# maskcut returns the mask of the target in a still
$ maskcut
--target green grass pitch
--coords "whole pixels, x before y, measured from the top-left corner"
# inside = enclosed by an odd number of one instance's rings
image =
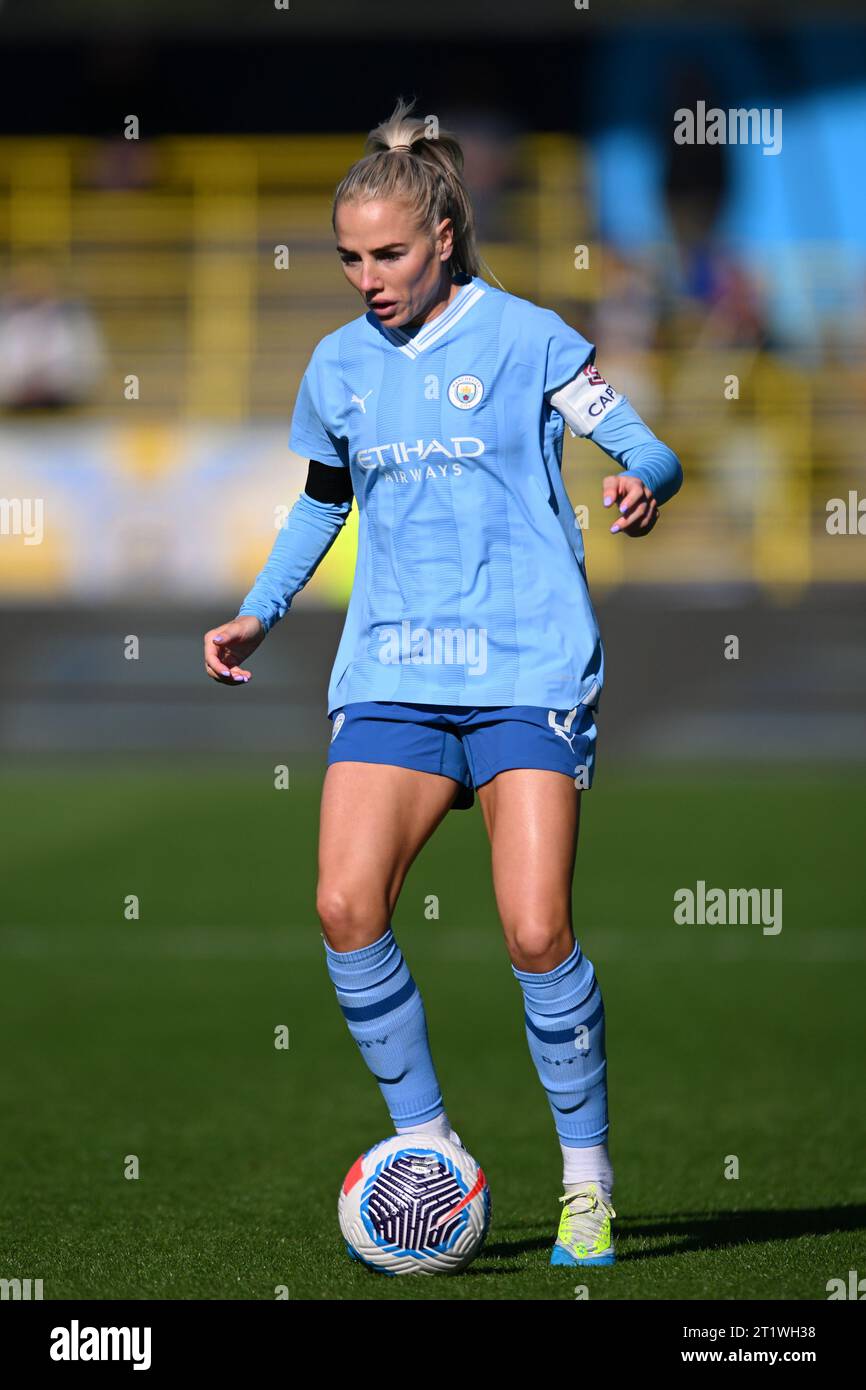
[[[521,1004],[496,915],[481,811],[450,814],[411,869],[393,927],[423,994],[436,1064],[451,1120],[490,1178],[494,1214],[486,1246],[469,1270],[456,1277],[386,1279],[349,1262],[336,1224],[337,1187],[358,1152],[392,1132],[383,1100],[344,1024],[328,978],[313,899],[321,769],[292,769],[290,790],[273,788],[273,758],[204,768],[132,761],[103,767],[25,770],[6,777],[0,987],[2,1074],[0,1277],[42,1278],[45,1298],[273,1299],[282,1285],[292,1299],[565,1299],[584,1283],[593,1299],[826,1299],[826,1280],[866,1268],[861,1232],[864,1217],[862,838],[866,792],[856,773],[801,774],[792,769],[603,770],[585,801],[574,893],[576,933],[599,978],[606,1005],[617,1266],[579,1273],[547,1265],[559,1215],[560,1159],[548,1105],[527,1052]],[[674,925],[673,893],[701,879],[711,886],[783,888],[783,931],[773,937],[756,925]],[[140,920],[124,919],[125,895],[139,895]],[[126,1155],[138,1156],[139,1178],[124,1177]],[[289,1028],[289,1049],[274,1048],[277,1026]],[[424,916],[429,894],[439,897],[439,920]],[[729,1155],[739,1160],[739,1178],[724,1177]]]

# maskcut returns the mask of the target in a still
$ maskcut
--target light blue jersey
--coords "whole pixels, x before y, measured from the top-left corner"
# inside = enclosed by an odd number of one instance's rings
[[[477,276],[468,279],[442,313],[415,332],[389,328],[370,311],[320,341],[303,378],[293,416],[289,447],[302,456],[350,470],[359,512],[358,554],[353,590],[329,686],[328,711],[358,700],[473,706],[532,705],[563,709],[596,702],[603,680],[603,652],[586,581],[582,537],[560,475],[564,420],[549,398],[594,359],[594,347],[555,313],[493,287]]]
[[[304,375],[293,418],[290,446],[316,463],[290,514],[239,613],[257,615],[266,633],[288,610],[346,523],[353,489],[360,515],[357,571],[347,617],[329,686],[328,714],[349,703],[380,701],[447,706],[546,706],[552,710],[596,703],[603,679],[603,654],[586,582],[582,541],[560,474],[563,427],[591,440],[649,489],[660,507],[678,491],[683,477],[679,459],[593,366],[594,348],[555,314],[473,278],[465,283],[443,313],[413,333],[386,327],[370,312],[321,340]],[[350,486],[324,484],[330,469],[351,470]]]

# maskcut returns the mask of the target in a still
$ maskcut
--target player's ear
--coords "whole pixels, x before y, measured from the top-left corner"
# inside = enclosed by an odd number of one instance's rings
[[[453,220],[449,217],[443,219],[437,226],[435,237],[437,252],[441,259],[448,259],[453,252],[454,240]]]

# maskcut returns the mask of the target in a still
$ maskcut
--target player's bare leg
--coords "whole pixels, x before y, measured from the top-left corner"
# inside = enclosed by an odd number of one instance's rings
[[[355,951],[378,939],[388,927],[407,873],[417,855],[450,808],[458,786],[453,779],[421,771],[383,764],[343,761],[329,765],[325,776],[321,804],[318,861],[317,911],[328,944],[338,951]]]
[[[515,975],[523,990],[527,1038],[533,1060],[549,1101],[563,1155],[564,1204],[550,1262],[555,1265],[609,1265],[615,1261],[611,1233],[613,1171],[607,1149],[608,1126],[603,1002],[591,961],[583,955],[573,936],[571,902],[581,794],[569,776],[549,770],[516,769],[503,772],[477,790],[491,844],[494,890]]]
[[[574,945],[571,904],[581,796],[572,779],[559,772],[535,769],[516,769],[502,772],[476,791],[491,843],[494,892],[511,960],[520,971],[550,971],[567,958]]]
[[[384,764],[344,761],[331,764],[326,772],[321,809],[317,911],[324,931],[327,968],[350,1032],[380,1088],[397,1132],[420,1131],[461,1142],[448,1120],[431,1054],[421,996],[391,929],[391,918],[407,873],[416,856],[451,807],[458,787],[453,778]]]

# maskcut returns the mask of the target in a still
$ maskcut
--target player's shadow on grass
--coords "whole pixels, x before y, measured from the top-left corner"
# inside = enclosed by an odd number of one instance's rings
[[[672,1214],[668,1216],[629,1215],[617,1218],[613,1231],[617,1262],[638,1261],[701,1251],[717,1250],[749,1244],[753,1245],[805,1236],[862,1231],[866,1225],[866,1205],[797,1209],[718,1212],[713,1214]],[[506,1238],[507,1229],[497,1231],[497,1240],[486,1242],[478,1259],[480,1273],[503,1273],[502,1267],[484,1269],[485,1257],[500,1258],[553,1248],[554,1234],[530,1238],[521,1237],[520,1228],[512,1227],[515,1239]],[[657,1237],[665,1242],[652,1248],[628,1249],[631,1240],[652,1240]]]
[[[633,1216],[619,1223],[619,1235],[647,1240],[659,1236],[675,1242],[654,1248],[624,1252],[622,1259],[643,1259],[706,1250],[717,1250],[749,1244],[754,1245],[812,1235],[824,1236],[837,1233],[862,1231],[866,1225],[866,1204],[854,1204],[846,1206],[829,1206],[806,1209],[773,1209],[678,1215],[661,1218]]]

